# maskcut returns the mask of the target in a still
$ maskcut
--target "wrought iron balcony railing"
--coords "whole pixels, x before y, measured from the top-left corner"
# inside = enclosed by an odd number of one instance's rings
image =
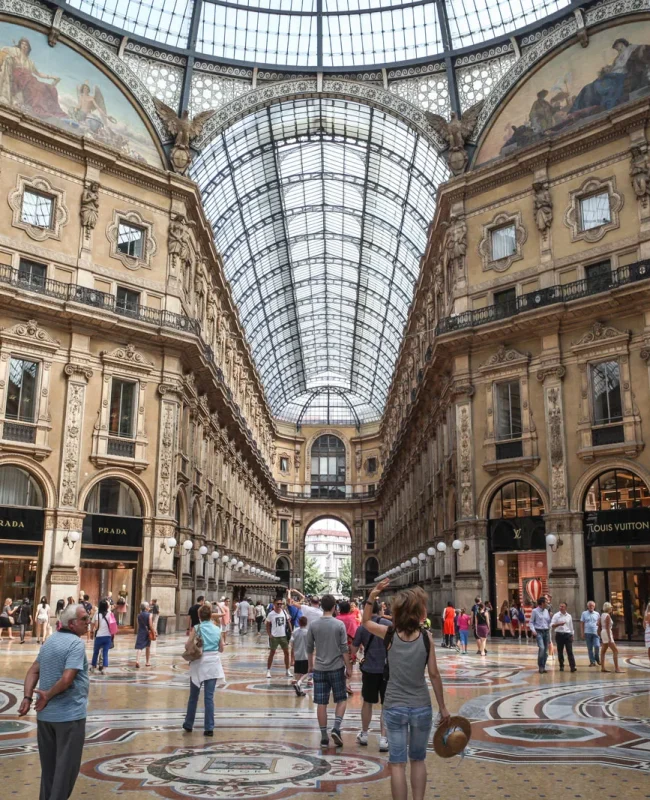
[[[641,261],[633,264],[621,267],[611,273],[611,276],[601,276],[591,279],[587,278],[563,285],[556,285],[534,291],[518,297],[512,301],[496,304],[485,308],[468,311],[441,319],[436,326],[436,336],[459,330],[478,326],[510,317],[541,307],[575,300],[615,289],[650,277],[650,261]]]

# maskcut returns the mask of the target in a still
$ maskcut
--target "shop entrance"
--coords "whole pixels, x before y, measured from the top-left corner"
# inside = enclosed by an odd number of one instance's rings
[[[114,604],[119,626],[132,626],[136,617],[140,598],[140,583],[143,525],[140,500],[131,486],[116,479],[103,479],[91,489],[85,504],[86,515],[83,524],[80,570],[80,589],[88,595],[93,605],[97,605],[100,599],[111,598]],[[124,599],[124,606],[119,602]]]
[[[527,621],[540,595],[547,593],[548,572],[545,537],[544,506],[541,498],[533,486],[523,481],[514,481],[499,488],[492,499],[489,512],[490,596],[494,608],[493,631],[500,630],[497,621],[502,608],[509,609],[521,602]]]
[[[589,487],[584,500],[584,535],[589,599],[593,599],[600,611],[604,602],[609,601],[613,605],[612,617],[615,638],[642,641],[644,637],[643,622],[646,607],[650,599],[650,493],[645,483],[631,471],[617,469],[600,474]]]

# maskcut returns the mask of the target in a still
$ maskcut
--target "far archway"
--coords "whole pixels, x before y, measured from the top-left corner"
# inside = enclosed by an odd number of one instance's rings
[[[305,553],[302,591],[307,595],[333,594],[337,598],[352,596],[352,573],[351,564],[352,544],[350,532],[344,523],[334,518],[322,518],[313,522],[307,530],[305,538]]]

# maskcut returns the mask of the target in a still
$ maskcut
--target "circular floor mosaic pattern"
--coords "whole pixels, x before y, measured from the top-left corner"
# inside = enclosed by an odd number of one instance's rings
[[[232,742],[200,747],[166,748],[158,753],[148,753],[94,760],[83,765],[82,771],[86,776],[119,782],[121,790],[148,790],[167,798],[189,797],[222,800],[251,800],[255,798],[284,798],[307,791],[316,792],[333,792],[347,782],[376,780],[385,777],[385,764],[380,760],[354,754],[323,753],[287,743],[260,748],[249,742]]]

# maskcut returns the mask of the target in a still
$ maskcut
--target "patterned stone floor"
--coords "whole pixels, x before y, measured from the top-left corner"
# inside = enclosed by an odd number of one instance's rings
[[[265,679],[265,640],[252,635],[234,638],[223,658],[228,683],[216,693],[216,727],[213,741],[202,737],[202,705],[193,735],[181,732],[188,689],[187,665],[180,657],[185,639],[181,634],[160,639],[150,668],[134,669],[133,636],[118,636],[108,675],[91,677],[90,707],[83,767],[72,798],[108,798],[119,795],[129,800],[215,798],[219,800],[293,797],[303,800],[340,794],[347,800],[388,800],[390,793],[386,755],[378,752],[378,726],[372,726],[369,747],[359,747],[354,739],[360,727],[360,675],[356,671],[344,726],[344,748],[321,751],[311,697],[297,699],[277,660],[272,680]],[[553,659],[545,676],[537,674],[535,646],[491,642],[487,659],[437,649],[450,709],[473,719],[473,740],[465,758],[444,761],[429,752],[429,798],[589,798],[650,798],[650,663],[643,648],[622,646],[624,675],[604,674],[589,668],[584,647],[578,643],[578,673],[560,672]],[[34,716],[16,717],[24,673],[37,652],[37,644],[0,640],[0,797],[37,800],[39,769]]]

